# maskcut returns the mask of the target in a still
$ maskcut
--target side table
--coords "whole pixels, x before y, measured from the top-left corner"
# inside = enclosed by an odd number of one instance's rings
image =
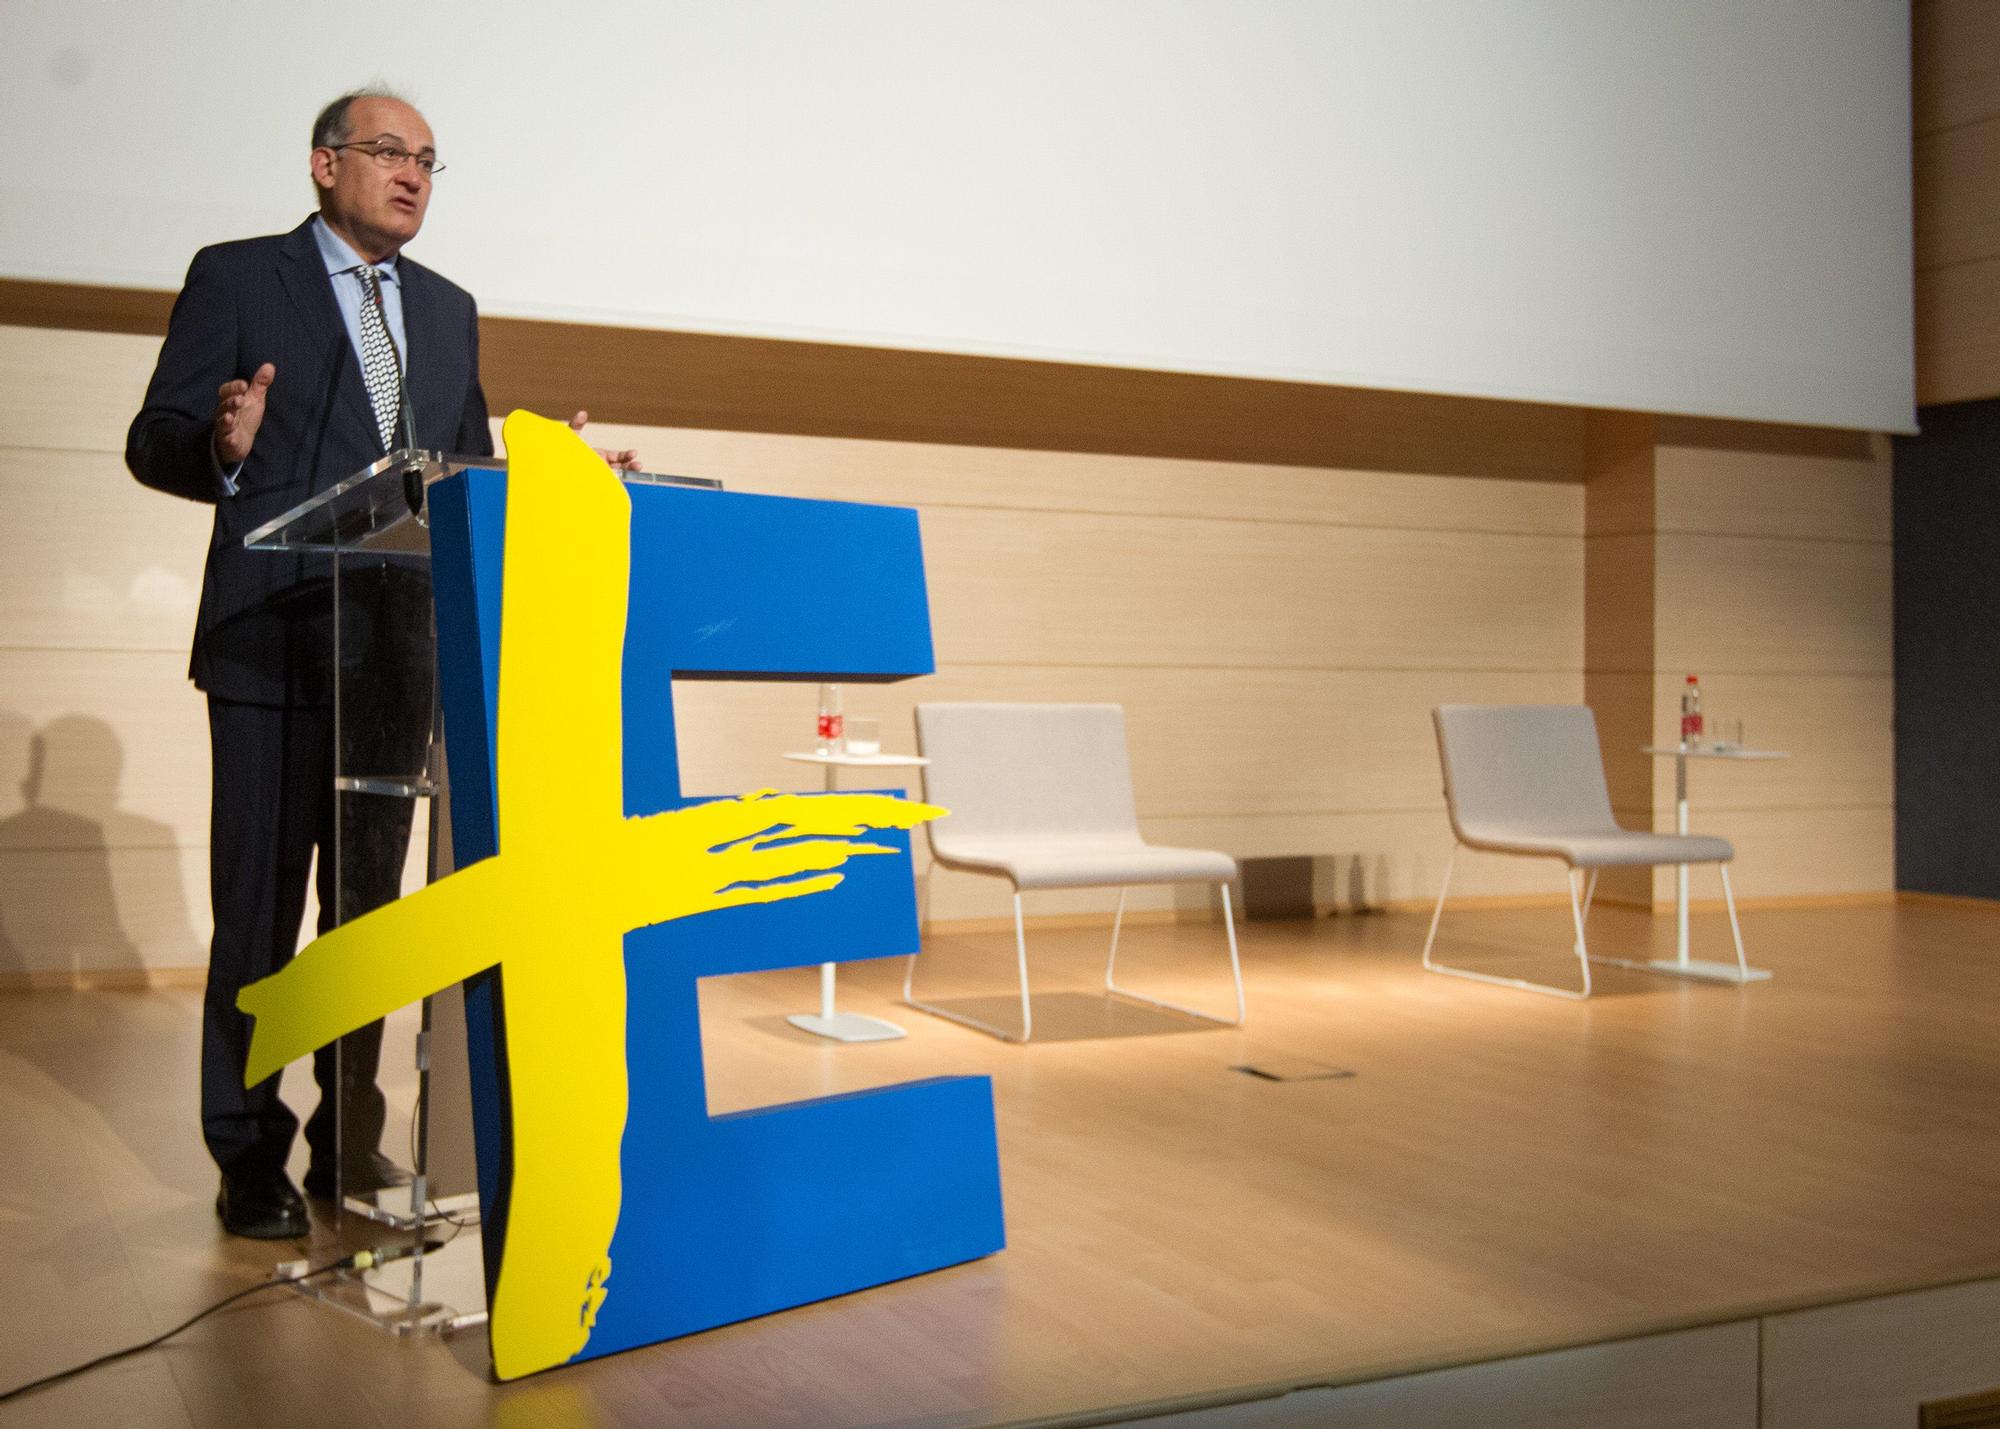
[[[1653,959],[1625,964],[1639,970],[1703,980],[1737,983],[1771,978],[1770,970],[1751,968],[1740,974],[1735,964],[1689,958],[1689,871],[1686,863],[1676,866],[1676,956],[1672,959]],[[1657,758],[1673,757],[1676,771],[1676,832],[1684,836],[1689,833],[1688,760],[1767,761],[1790,757],[1787,751],[1763,750],[1734,746],[1691,746],[1684,741],[1675,746],[1645,746],[1642,751]]]
[[[816,1014],[798,1014],[787,1016],[788,1023],[812,1034],[843,1042],[867,1042],[898,1039],[908,1035],[903,1027],[876,1017],[836,1011],[836,964],[829,962],[820,966],[820,1011]],[[789,761],[822,766],[824,770],[824,790],[829,793],[837,790],[839,769],[916,768],[928,764],[926,759],[914,755],[787,752],[782,757]]]

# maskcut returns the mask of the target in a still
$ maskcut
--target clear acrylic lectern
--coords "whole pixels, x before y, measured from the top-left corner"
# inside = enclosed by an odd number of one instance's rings
[[[323,930],[361,915],[452,871],[443,746],[437,735],[436,654],[430,578],[427,493],[431,483],[464,469],[505,469],[502,459],[399,449],[248,534],[247,548],[307,557],[304,598],[329,598],[333,712],[334,857],[318,879]],[[453,989],[338,1043],[338,1179],[332,1199],[341,1213],[379,1224],[389,1262],[371,1271],[301,1284],[303,1292],[399,1333],[456,1328],[485,1320],[462,997]],[[627,484],[720,486],[704,479],[627,472]],[[389,1162],[409,1177],[407,1184],[380,1185]],[[422,863],[412,861],[413,831],[421,831]]]

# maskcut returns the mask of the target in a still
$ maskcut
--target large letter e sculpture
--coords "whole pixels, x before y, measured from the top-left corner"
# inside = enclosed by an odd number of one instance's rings
[[[672,675],[897,677],[930,669],[928,619],[913,512],[624,484],[564,426],[517,411],[504,424],[509,472],[466,472],[433,488],[432,536],[458,872],[316,940],[280,973],[243,990],[239,1005],[256,1019],[246,1083],[401,1006],[466,980],[494,1371],[503,1380],[943,1267],[1000,1250],[1004,1240],[990,1081],[958,1076],[719,1116],[707,1114],[695,981],[701,976],[911,951],[917,939],[907,831],[944,810],[874,792],[687,800],[679,792],[671,700]]]

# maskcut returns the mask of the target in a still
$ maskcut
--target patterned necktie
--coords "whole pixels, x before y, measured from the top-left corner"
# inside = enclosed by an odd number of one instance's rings
[[[362,341],[362,361],[365,383],[385,450],[394,449],[401,402],[400,379],[395,348],[385,320],[382,296],[376,271],[372,265],[363,264],[354,270],[361,282],[363,293],[359,323]]]

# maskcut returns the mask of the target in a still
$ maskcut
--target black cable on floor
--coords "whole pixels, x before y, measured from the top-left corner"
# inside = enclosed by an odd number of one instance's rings
[[[480,1223],[477,1218],[465,1219],[443,1210],[437,1197],[426,1197],[426,1220],[441,1219],[454,1227],[452,1234],[444,1243],[448,1244],[461,1230]],[[409,1161],[412,1168],[418,1164],[417,1143],[418,1136],[417,1119],[412,1116],[408,1139]]]
[[[156,1347],[231,1304],[266,1290],[291,1286],[343,1270],[364,1270],[411,1253],[407,1250],[382,1252],[364,1250],[326,1265],[309,1269],[297,1275],[270,1279],[236,1292],[209,1306],[175,1327],[149,1340],[105,1354],[89,1361],[0,1392],[0,1404],[33,1391],[74,1377],[101,1366]],[[426,1252],[442,1247],[443,1242],[425,1244]]]

